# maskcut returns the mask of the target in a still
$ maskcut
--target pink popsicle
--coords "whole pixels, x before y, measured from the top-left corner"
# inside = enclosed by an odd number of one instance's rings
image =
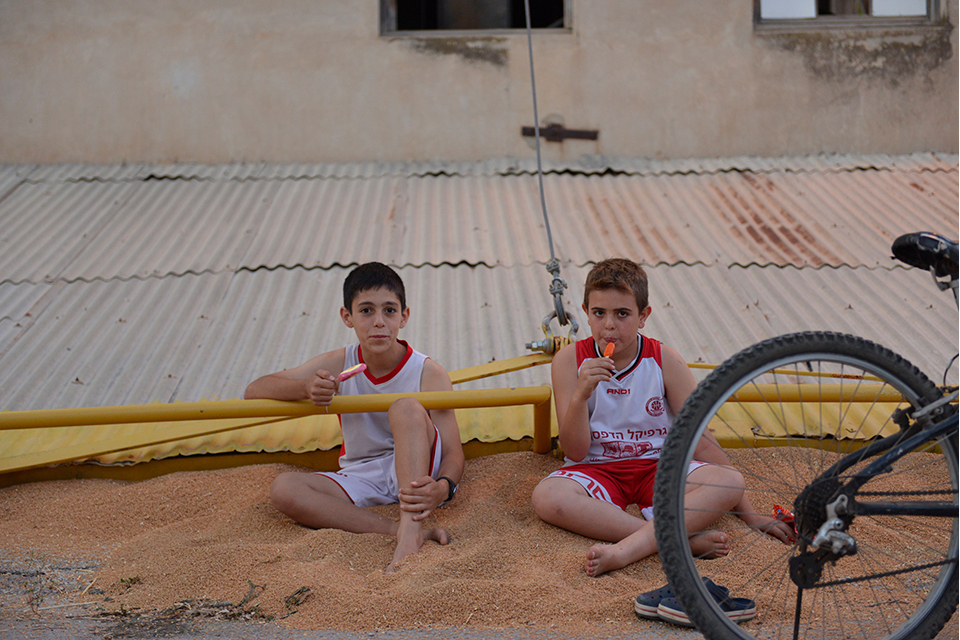
[[[337,378],[338,382],[342,382],[356,375],[361,373],[367,369],[367,365],[363,363],[360,363],[345,370],[339,374]]]

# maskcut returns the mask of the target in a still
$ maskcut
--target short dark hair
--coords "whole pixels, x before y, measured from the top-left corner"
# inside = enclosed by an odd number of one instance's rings
[[[591,269],[586,278],[584,290],[584,306],[589,308],[589,294],[595,290],[614,289],[633,294],[638,306],[638,310],[642,312],[648,305],[648,281],[646,273],[640,265],[630,260],[621,258],[614,258],[604,260],[598,263]]]
[[[366,290],[384,288],[395,294],[399,300],[402,313],[406,308],[404,283],[398,274],[390,267],[384,264],[376,262],[370,262],[361,265],[352,270],[345,279],[343,287],[344,306],[348,311],[352,311],[352,303],[361,292]]]

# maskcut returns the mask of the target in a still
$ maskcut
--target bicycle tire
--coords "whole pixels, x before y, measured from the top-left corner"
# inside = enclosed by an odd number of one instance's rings
[[[708,640],[747,640],[751,638],[793,638],[799,609],[800,638],[930,639],[940,632],[957,607],[957,518],[858,516],[848,529],[860,545],[858,553],[827,564],[825,581],[841,582],[831,587],[803,590],[808,601],[799,607],[789,572],[789,559],[798,550],[752,530],[732,515],[726,514],[711,528],[726,531],[730,539],[729,555],[711,561],[693,557],[683,518],[687,468],[700,437],[709,426],[745,479],[746,492],[758,513],[770,515],[773,502],[795,511],[794,500],[806,484],[867,435],[843,431],[879,429],[884,435],[899,430],[887,422],[877,425],[878,415],[890,415],[891,404],[875,400],[859,404],[843,397],[892,389],[916,407],[943,395],[923,373],[898,355],[865,339],[838,333],[808,332],[772,338],[738,353],[712,372],[693,392],[672,424],[658,466],[654,500],[656,537],[663,567],[677,598],[690,620]],[[892,472],[868,481],[860,491],[924,490],[938,491],[957,504],[957,429],[938,441],[939,450],[911,451],[896,462]],[[708,596],[702,576],[729,588],[732,596],[755,600],[758,612],[753,620],[737,625]],[[880,574],[898,569],[899,574],[846,583],[851,577]],[[830,386],[808,369],[840,375]],[[751,390],[764,396],[763,401],[748,402]],[[800,396],[792,403],[785,398],[790,391]],[[956,638],[956,625],[945,632]],[[931,561],[943,564],[924,569]],[[826,393],[838,392],[835,401]]]

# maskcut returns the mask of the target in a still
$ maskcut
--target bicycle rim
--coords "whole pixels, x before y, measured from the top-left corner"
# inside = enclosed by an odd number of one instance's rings
[[[743,476],[748,497],[758,513],[772,515],[775,504],[795,513],[807,528],[827,520],[822,507],[834,489],[827,483],[818,484],[803,504],[797,502],[801,492],[843,456],[882,436],[899,431],[891,417],[897,408],[920,405],[940,396],[934,385],[913,366],[891,352],[865,340],[839,334],[807,333],[775,338],[743,351],[719,368],[698,387],[674,422],[658,470],[655,502],[657,535],[665,571],[686,613],[708,639],[747,638],[930,638],[937,634],[957,606],[957,517],[857,516],[846,531],[857,541],[857,553],[823,565],[815,588],[805,590],[798,606],[798,588],[790,578],[789,561],[799,550],[750,529],[736,516],[720,514],[711,528],[725,532],[731,542],[728,556],[709,560],[693,557],[683,523],[686,469],[701,435],[709,427]],[[858,500],[945,500],[957,505],[957,434],[955,430],[937,443],[908,453],[862,487]],[[729,588],[731,595],[756,601],[757,617],[740,625],[730,621],[708,597],[701,576]],[[949,626],[941,637],[957,638],[956,624]]]

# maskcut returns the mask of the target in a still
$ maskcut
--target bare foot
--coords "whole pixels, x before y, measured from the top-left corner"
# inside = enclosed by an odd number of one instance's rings
[[[713,530],[709,530],[690,537],[689,541],[692,553],[696,558],[707,559],[713,559],[726,556],[729,552],[729,541],[728,537],[724,532]]]
[[[385,573],[396,573],[398,563],[407,556],[418,552],[426,539],[446,546],[450,541],[450,535],[443,528],[421,529],[419,522],[405,525],[401,524],[397,537],[397,545],[394,556],[390,564],[385,568]]]
[[[585,570],[588,576],[597,577],[607,572],[622,568],[631,562],[624,557],[622,549],[618,545],[596,544],[588,550],[585,566]]]
[[[423,530],[423,537],[424,541],[428,540],[436,542],[441,545],[447,545],[450,541],[450,537],[447,531],[441,528],[435,528],[431,529]]]

